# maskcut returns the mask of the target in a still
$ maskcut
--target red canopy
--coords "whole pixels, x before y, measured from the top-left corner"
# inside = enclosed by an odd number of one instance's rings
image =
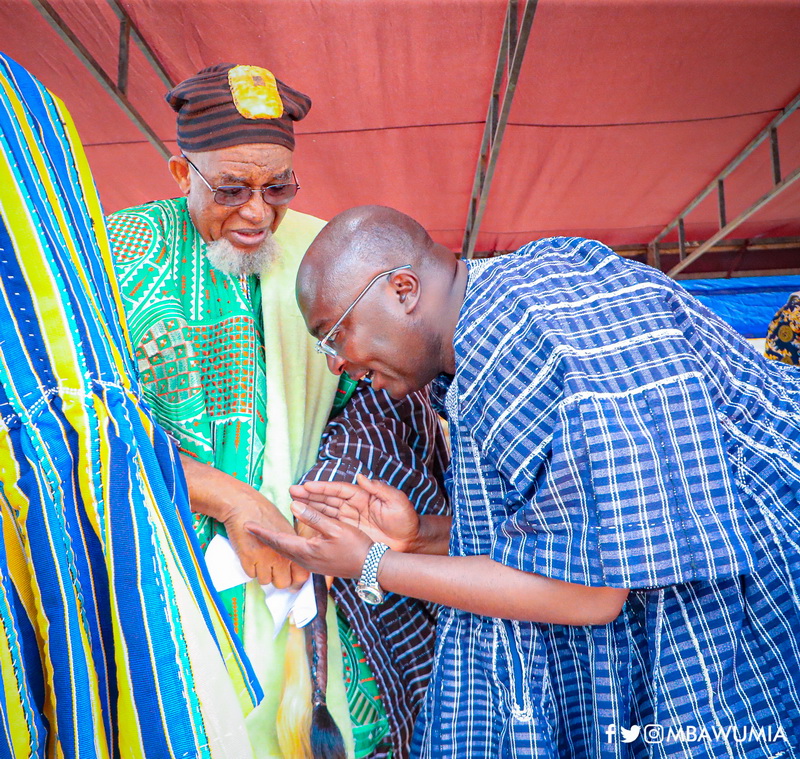
[[[593,236],[619,248],[646,246],[800,91],[800,4],[794,0],[539,0],[476,246],[478,253],[512,249],[534,238],[554,234]],[[174,82],[221,60],[262,65],[314,99],[310,115],[299,124],[295,165],[302,189],[293,207],[326,218],[349,206],[372,202],[395,206],[420,220],[438,241],[456,250],[461,248],[507,6],[506,0],[209,0],[121,0],[120,4]],[[108,0],[0,0],[0,48],[35,74],[68,105],[76,121],[107,211],[175,193],[163,158],[48,22],[41,8],[49,6],[113,81],[117,80],[120,22]],[[779,245],[740,258],[738,269],[800,268],[800,182],[794,182],[730,235],[738,240],[778,240]],[[127,98],[167,147],[174,151],[174,116],[162,97],[167,87],[133,41],[130,47]],[[767,140],[724,182],[729,220],[775,186]],[[783,179],[800,166],[800,108],[777,128]],[[704,240],[719,228],[718,200],[713,193],[685,218],[686,240]],[[689,269],[728,266],[719,255]]]

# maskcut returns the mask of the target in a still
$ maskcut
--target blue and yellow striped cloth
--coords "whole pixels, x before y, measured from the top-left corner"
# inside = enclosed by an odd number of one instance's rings
[[[61,103],[19,66],[0,54],[0,521],[3,530],[0,545],[0,757],[159,758],[198,757],[237,759],[251,755],[243,720],[261,694],[246,660],[236,646],[202,568],[190,518],[186,489],[174,448],[140,403],[98,198],[73,122]]]

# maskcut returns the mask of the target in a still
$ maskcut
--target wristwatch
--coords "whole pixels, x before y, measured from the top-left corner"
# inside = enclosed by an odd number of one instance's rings
[[[384,554],[390,548],[387,544],[375,542],[370,548],[366,556],[359,581],[356,586],[356,593],[366,604],[377,605],[383,602],[385,594],[377,581],[377,573],[380,562]]]

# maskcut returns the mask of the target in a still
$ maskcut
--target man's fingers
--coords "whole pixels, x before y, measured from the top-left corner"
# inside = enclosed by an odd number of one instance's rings
[[[363,521],[367,518],[368,510],[367,500],[360,501],[358,505],[338,498],[331,497],[323,500],[300,498],[294,499],[301,504],[307,504],[328,517],[360,528]],[[317,529],[308,527],[305,536],[310,537],[310,531]],[[297,529],[298,534],[303,534],[303,530]]]
[[[259,584],[264,585],[273,582],[273,568],[271,564],[263,564],[256,562],[254,566],[254,577],[258,580]]]
[[[348,503],[348,500],[335,496],[328,496],[316,494],[311,494],[301,497],[294,497],[294,500],[306,503],[311,503],[317,505],[324,505],[334,509],[340,508]]]
[[[291,507],[292,512],[299,521],[311,527],[318,532],[326,536],[333,536],[338,528],[338,521],[325,515],[317,505],[298,501],[293,501]]]
[[[290,564],[291,569],[292,589],[295,590],[299,590],[311,574],[306,569],[295,563]]]
[[[366,521],[359,511],[353,511],[349,513],[340,512],[337,519],[341,522],[352,526],[363,531],[365,522]]]
[[[402,491],[395,488],[380,480],[373,480],[369,479],[363,475],[359,474],[357,478],[358,485],[370,494],[375,496],[385,502],[390,502],[397,499],[398,496],[405,497]]]
[[[357,474],[356,479],[357,485],[371,495],[380,495],[379,486],[383,484],[379,481],[370,479],[362,474]]]
[[[318,495],[337,497],[344,499],[350,498],[358,493],[359,488],[351,483],[340,481],[317,481],[309,480],[300,485],[291,487],[290,492],[294,498],[296,490],[299,496],[304,495],[299,491],[304,490],[307,496]]]
[[[307,504],[322,514],[333,519],[338,519],[343,507],[328,504],[324,502],[320,503],[312,501],[308,502],[301,502],[299,503]]]
[[[295,485],[290,488],[290,492],[297,490],[304,490],[310,493],[342,497],[346,498],[354,492],[355,488],[352,484],[344,481],[324,481],[308,480],[300,485]]]
[[[289,587],[292,583],[292,573],[291,569],[292,565],[290,562],[280,562],[277,564],[272,566],[271,581],[275,588],[281,589]]]
[[[268,546],[282,555],[293,560],[300,560],[301,557],[305,557],[305,548],[306,540],[294,534],[289,534],[268,529],[255,522],[248,522],[243,526],[249,533]]]
[[[316,494],[308,494],[304,496],[293,496],[293,500],[303,503],[309,503],[314,505],[328,515],[334,515],[341,508],[347,505],[348,501],[337,496],[327,496]]]

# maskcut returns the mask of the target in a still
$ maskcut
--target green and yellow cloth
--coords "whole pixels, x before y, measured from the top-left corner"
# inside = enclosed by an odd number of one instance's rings
[[[222,273],[209,266],[203,241],[192,222],[184,199],[159,201],[112,215],[108,221],[119,279],[145,393],[158,419],[187,453],[259,489],[290,520],[288,489],[315,463],[321,437],[337,395],[338,382],[316,351],[295,302],[295,276],[302,256],[324,222],[289,209],[275,235],[282,253],[261,277],[239,277]],[[259,585],[254,581],[222,594],[266,696],[247,721],[258,757],[295,759],[292,748],[274,726],[293,719],[291,714],[279,719],[280,703],[287,704],[287,684],[294,678],[286,663],[307,670],[304,654],[289,624],[276,634]],[[350,725],[335,611],[330,603],[328,704],[342,731],[351,754],[365,755],[363,746],[356,751]],[[203,546],[223,527],[209,517],[198,516],[195,525]],[[302,727],[310,700],[297,696],[296,723]],[[308,674],[298,680],[298,688],[310,682]]]

